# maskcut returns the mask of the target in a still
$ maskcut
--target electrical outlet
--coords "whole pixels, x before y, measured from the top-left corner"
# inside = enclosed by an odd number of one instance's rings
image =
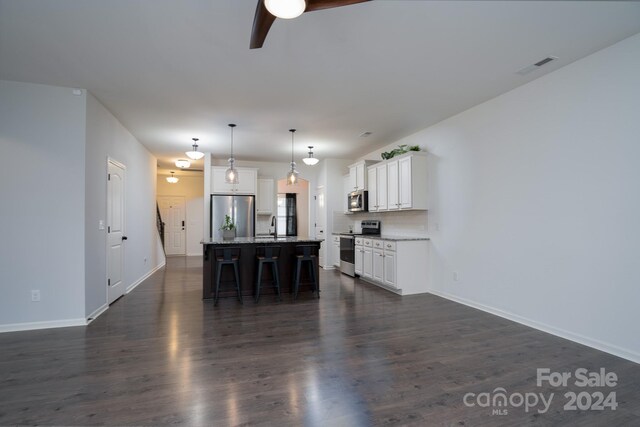
[[[144,258],[144,262],[146,265],[147,261],[147,257]]]
[[[455,282],[459,282],[460,281],[460,277],[459,272],[455,271],[453,273],[453,279]]]
[[[41,300],[40,291],[38,290],[31,290],[31,301],[34,302],[38,302]]]
[[[439,223],[435,223],[435,229],[436,231],[440,231],[440,225]]]

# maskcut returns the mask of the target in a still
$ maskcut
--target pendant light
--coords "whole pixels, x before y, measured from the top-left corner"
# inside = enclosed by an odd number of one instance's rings
[[[239,182],[238,175],[237,171],[234,166],[235,160],[233,156],[233,131],[236,126],[235,124],[231,124],[227,125],[231,128],[231,148],[230,157],[228,160],[229,164],[229,168],[225,171],[225,182],[228,184],[238,184]]]
[[[291,169],[287,175],[287,185],[293,185],[297,184],[299,172],[295,169],[296,165],[294,161],[294,134],[296,131],[296,129],[290,129],[291,135],[292,144],[291,163],[290,162]]]
[[[204,157],[204,153],[199,151],[198,152],[198,148],[197,141],[200,139],[196,138],[191,138],[194,142],[193,146],[193,150],[185,152],[186,155],[190,158],[194,160],[198,160]]]
[[[170,171],[171,175],[172,176],[166,177],[167,182],[171,184],[174,184],[178,182],[179,180],[180,179],[174,176],[174,171]]]
[[[312,152],[313,146],[308,146],[309,150],[308,155],[309,153],[309,156],[305,158],[303,158],[303,162],[307,165],[313,166],[319,162],[319,159],[313,157],[313,150]]]
[[[180,159],[175,162],[176,167],[183,169],[188,168],[189,168],[191,164],[190,161],[189,161],[185,159]]]
[[[305,11],[306,5],[305,0],[265,0],[264,2],[265,6],[270,13],[275,16],[279,18],[287,19],[291,19],[299,16]]]

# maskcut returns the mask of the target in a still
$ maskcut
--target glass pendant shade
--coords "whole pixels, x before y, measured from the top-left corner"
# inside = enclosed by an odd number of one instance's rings
[[[309,150],[308,155],[309,153],[309,156],[305,158],[303,158],[303,162],[307,165],[313,166],[319,162],[319,159],[313,157],[313,150],[312,152],[313,146],[308,146]]]
[[[298,179],[299,173],[295,168],[296,165],[294,161],[291,164],[291,170],[288,172],[287,177],[287,185],[294,185],[298,183]]]
[[[305,0],[265,0],[264,2],[265,6],[270,13],[275,16],[279,18],[286,19],[290,19],[295,18],[299,16],[305,11],[306,5]]]
[[[197,142],[200,139],[196,138],[191,138],[194,142],[193,146],[193,150],[185,152],[186,155],[190,158],[194,160],[198,160],[205,156],[203,152],[198,151],[198,147]]]
[[[179,180],[180,179],[174,176],[174,172],[172,170],[171,175],[172,176],[166,177],[167,182],[171,184],[174,184],[178,182]]]
[[[225,182],[228,184],[238,184],[239,182],[237,170],[234,167],[234,159],[230,157],[229,162],[229,168],[226,170],[225,175]]]
[[[191,164],[190,161],[189,161],[185,159],[180,159],[175,162],[176,167],[183,169],[185,168],[189,168]]]
[[[291,142],[292,146],[291,153],[291,162],[290,164],[291,168],[287,175],[286,182],[287,180],[287,185],[293,185],[297,184],[298,180],[299,173],[296,169],[296,164],[294,160],[294,134],[296,131],[296,129],[290,129],[291,135]]]
[[[239,182],[238,173],[234,166],[235,162],[233,155],[233,132],[236,125],[234,124],[227,125],[231,128],[231,144],[230,157],[228,160],[229,164],[229,168],[225,171],[225,183],[230,184],[238,184]]]

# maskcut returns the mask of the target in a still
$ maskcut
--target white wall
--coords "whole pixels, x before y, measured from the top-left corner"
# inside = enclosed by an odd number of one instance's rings
[[[429,151],[431,209],[429,215],[434,277],[434,292],[630,359],[640,362],[640,271],[637,266],[640,249],[640,166],[640,35],[639,34],[393,144],[418,144]],[[453,271],[460,272],[460,281],[453,282]],[[384,148],[365,157],[375,159]]]
[[[178,175],[179,180],[176,184],[171,184],[166,181],[167,174],[157,176],[157,196],[184,196],[186,205],[186,254],[189,256],[202,256],[202,247],[201,242],[204,235],[204,220],[203,215],[204,209],[204,182],[203,173],[199,176],[190,176]]]
[[[69,88],[4,81],[0,81],[0,157],[3,163],[0,169],[0,192],[2,199],[0,206],[0,224],[3,243],[0,247],[0,331],[80,324],[84,324],[84,266],[85,122],[86,95],[75,96]],[[41,302],[31,302],[30,290],[41,290]]]
[[[86,315],[88,316],[107,305],[106,284],[106,230],[98,230],[98,222],[106,218],[107,158],[109,157],[125,165],[125,233],[128,238],[125,245],[123,280],[128,291],[138,284],[151,273],[164,264],[164,255],[156,250],[159,238],[156,226],[156,159],[96,98],[87,94],[87,118],[86,139],[87,143],[86,164],[86,274]]]
[[[348,165],[354,162],[353,160],[343,159],[324,159],[316,166],[320,166],[318,178],[318,186],[323,186],[325,194],[325,242],[322,246],[324,249],[324,257],[323,261],[326,268],[333,268],[333,251],[335,250],[331,242],[331,233],[335,231],[340,232],[345,230],[334,228],[334,219],[336,215],[344,215],[344,199],[346,195],[343,190],[343,175],[348,172]],[[341,228],[343,223],[335,225]]]

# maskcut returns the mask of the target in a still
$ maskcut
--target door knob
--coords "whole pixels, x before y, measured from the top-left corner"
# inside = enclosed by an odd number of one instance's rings
[[[123,240],[128,240],[128,237],[126,236],[122,236],[122,240],[125,241]]]

